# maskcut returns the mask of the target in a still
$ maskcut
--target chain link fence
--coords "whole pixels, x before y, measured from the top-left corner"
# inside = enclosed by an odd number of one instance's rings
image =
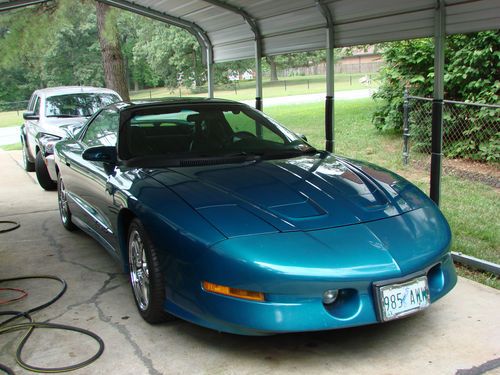
[[[482,162],[487,162],[494,165],[500,163],[500,105],[469,103],[445,100],[443,108],[443,154],[446,159],[465,159]],[[405,163],[426,161],[431,153],[432,109],[432,99],[409,95],[405,92],[404,103],[404,136],[403,158]]]
[[[500,185],[500,105],[472,103],[444,100],[443,106],[442,153],[441,206],[450,223],[455,239],[452,254],[454,260],[466,267],[485,271],[489,281],[500,276],[500,253],[498,231],[499,226],[498,217]],[[410,173],[421,176],[429,173],[431,161],[432,123],[432,111],[433,99],[413,96],[405,92],[403,110],[403,162],[409,166]],[[494,189],[485,188],[486,184]]]

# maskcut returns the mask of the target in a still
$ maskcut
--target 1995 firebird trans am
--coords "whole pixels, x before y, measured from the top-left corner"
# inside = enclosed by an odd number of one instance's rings
[[[58,142],[55,147],[60,215],[63,225],[70,230],[79,227],[99,241],[123,266],[129,276],[138,311],[147,322],[154,323],[176,317],[220,331],[251,335],[333,329],[388,321],[420,311],[450,291],[456,283],[456,275],[449,251],[451,235],[447,222],[435,204],[415,186],[392,172],[368,163],[338,157],[310,146],[307,141],[260,112],[237,102],[203,99],[178,99],[173,101],[113,104],[99,111],[72,137]]]

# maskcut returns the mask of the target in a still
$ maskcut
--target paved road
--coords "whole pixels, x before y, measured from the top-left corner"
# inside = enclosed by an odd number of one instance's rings
[[[12,127],[0,128],[0,146],[12,144],[17,143],[20,141],[20,135],[19,131],[20,127],[19,126],[16,126]]]
[[[292,96],[278,97],[264,99],[264,108],[278,105],[293,104],[299,104],[325,101],[325,93],[321,93],[319,94],[296,95]],[[0,128],[0,146],[12,144],[19,142],[19,126],[14,127]],[[361,89],[363,90],[341,91],[335,93],[335,100],[348,100],[371,97],[373,89]],[[254,106],[255,102],[254,100],[245,100],[244,103]]]
[[[0,278],[7,278],[32,274],[52,274],[61,276],[68,281],[68,292],[52,306],[34,315],[35,320],[72,325],[92,330],[101,336],[106,346],[103,356],[91,365],[71,374],[218,374],[307,375],[326,374],[386,375],[500,374],[500,291],[462,278],[452,292],[426,310],[413,316],[389,323],[343,330],[259,337],[249,337],[223,334],[179,320],[155,326],[146,324],[138,315],[127,279],[110,255],[96,242],[79,231],[71,232],[65,231],[59,221],[56,192],[45,192],[36,184],[32,173],[26,173],[19,167],[20,153],[0,151],[2,182],[0,186],[0,220],[16,220],[22,225],[18,230],[0,234]],[[48,333],[41,330],[34,334],[23,357],[27,362],[42,366],[62,366],[89,358],[97,346],[81,335]],[[28,289],[29,297],[19,304],[0,306],[0,310],[17,310],[48,300],[57,288],[57,284],[37,283],[1,285]],[[12,367],[19,374],[26,374],[13,359],[14,347],[21,333],[2,336],[0,340],[0,362]]]
[[[264,109],[271,106],[293,104],[300,104],[317,102],[321,102],[325,100],[326,93],[321,93],[317,94],[313,94],[297,95],[280,97],[268,98],[264,98]],[[364,89],[360,90],[344,91],[335,92],[335,100],[350,100],[371,97],[374,91],[373,89]],[[254,106],[255,102],[254,100],[245,100],[244,103]]]

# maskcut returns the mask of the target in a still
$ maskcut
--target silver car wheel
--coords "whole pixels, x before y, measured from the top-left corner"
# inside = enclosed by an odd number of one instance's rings
[[[64,184],[62,180],[60,180],[59,185],[58,198],[59,208],[61,219],[63,223],[67,223],[69,220],[69,212],[67,199],[67,195]]]
[[[150,295],[149,270],[144,245],[140,235],[138,231],[135,229],[130,233],[129,240],[129,255],[130,277],[131,282],[135,298],[140,309],[144,311],[148,308]]]

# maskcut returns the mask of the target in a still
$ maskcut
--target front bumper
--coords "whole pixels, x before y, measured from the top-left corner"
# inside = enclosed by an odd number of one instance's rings
[[[167,302],[165,306],[167,311],[184,319],[203,326],[220,331],[245,335],[265,335],[282,333],[326,330],[344,328],[379,323],[378,308],[375,291],[372,282],[350,282],[342,284],[338,299],[330,305],[324,305],[320,296],[314,298],[302,296],[267,295],[268,299],[264,302],[255,302],[219,295],[204,291],[201,287],[197,297],[197,303],[203,310],[196,314],[180,309],[178,305]],[[412,279],[418,275],[426,275],[428,279],[431,302],[434,302],[449,292],[456,285],[457,277],[451,257],[448,253],[441,261],[428,269],[411,275],[408,279]],[[338,287],[334,282],[325,287]]]

